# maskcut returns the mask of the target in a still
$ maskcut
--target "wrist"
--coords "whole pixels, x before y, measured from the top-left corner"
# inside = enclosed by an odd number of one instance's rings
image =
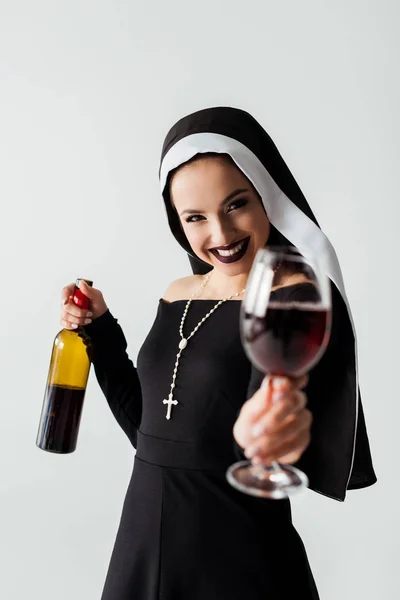
[[[92,320],[97,320],[97,319],[102,317],[108,310],[108,309],[107,305],[104,305],[104,306],[99,309],[98,309],[95,311],[93,311],[93,315]]]

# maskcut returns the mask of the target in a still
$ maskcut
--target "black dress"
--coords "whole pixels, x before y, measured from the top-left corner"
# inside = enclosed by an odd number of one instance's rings
[[[93,360],[97,377],[116,419],[137,449],[132,476],[126,495],[120,524],[101,600],[291,600],[296,597],[306,600],[316,600],[318,595],[302,541],[292,524],[289,500],[269,500],[250,497],[232,488],[225,479],[226,468],[240,457],[231,432],[241,406],[260,384],[262,375],[254,370],[244,354],[239,333],[240,301],[229,301],[220,306],[195,334],[182,354],[174,394],[180,404],[173,406],[171,420],[167,420],[164,399],[168,397],[179,343],[179,327],[186,301],[167,302],[160,300],[155,321],[139,353],[136,370],[126,354],[126,341],[119,325],[109,311],[89,326],[94,348]],[[214,300],[195,300],[191,306],[183,329],[186,336],[215,304]]]

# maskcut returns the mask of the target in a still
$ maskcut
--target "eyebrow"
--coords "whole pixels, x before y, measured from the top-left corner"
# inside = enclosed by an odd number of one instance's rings
[[[250,191],[249,190],[248,188],[238,188],[232,192],[221,202],[220,207],[224,206],[235,197],[241,193],[246,192]],[[198,214],[203,212],[205,211],[193,209],[186,209],[180,213],[180,217],[186,214],[191,214],[189,215]]]

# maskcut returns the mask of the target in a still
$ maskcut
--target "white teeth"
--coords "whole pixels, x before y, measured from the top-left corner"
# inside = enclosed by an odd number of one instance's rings
[[[221,250],[217,249],[218,254],[224,257],[232,256],[233,255],[237,253],[243,248],[244,242],[245,241],[242,241],[236,246],[230,250]]]

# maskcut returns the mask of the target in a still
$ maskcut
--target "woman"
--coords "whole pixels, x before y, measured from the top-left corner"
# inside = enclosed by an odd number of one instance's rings
[[[137,451],[134,468],[103,593],[102,600],[218,600],[319,598],[302,542],[292,524],[289,500],[263,500],[242,494],[228,485],[224,472],[243,452],[257,462],[298,462],[309,476],[311,489],[342,501],[348,488],[370,486],[375,480],[358,389],[354,336],[339,266],[334,250],[318,226],[310,208],[270,137],[249,114],[229,107],[201,110],[180,120],[168,133],[163,149],[159,176],[171,231],[188,254],[194,274],[171,284],[159,303],[155,322],[139,353],[137,370],[128,358],[123,332],[109,311],[100,291],[80,284],[91,300],[91,312],[87,314],[68,301],[73,286],[63,289],[62,326],[72,329],[84,324],[93,341],[93,360],[97,377],[113,413]],[[273,379],[271,392],[244,354],[239,335],[240,301],[257,249],[272,243],[291,243],[306,255],[317,255],[332,281],[333,305],[333,328],[328,350],[306,380]],[[285,278],[274,294],[300,291],[302,282]]]

